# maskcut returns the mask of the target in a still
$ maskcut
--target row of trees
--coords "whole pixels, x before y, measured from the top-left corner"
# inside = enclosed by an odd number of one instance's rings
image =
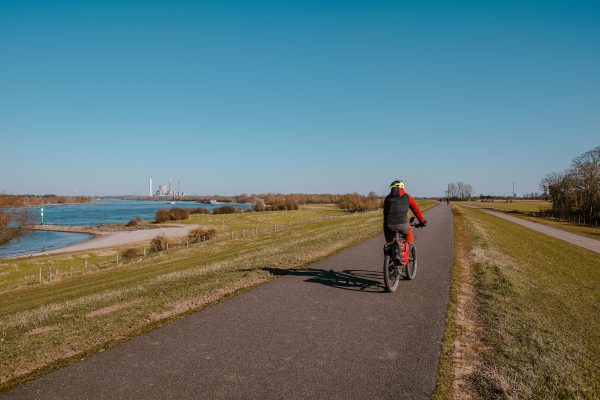
[[[290,202],[300,205],[305,204],[332,204],[337,202],[342,195],[336,194],[304,194],[300,193],[282,194],[276,193],[254,194],[249,195],[244,193],[234,196],[213,195],[209,196],[177,196],[177,199],[184,201],[192,201],[207,202],[211,200],[222,202],[253,203],[255,199],[261,198],[267,205],[291,204]],[[124,196],[123,198],[135,200],[163,200],[159,197],[139,196]]]
[[[452,182],[448,184],[447,197],[452,200],[462,200],[460,201],[470,200],[474,193],[474,189],[470,184],[462,182]]]
[[[560,172],[552,172],[542,179],[540,188],[552,203],[552,210],[557,217],[566,218],[573,216],[582,217],[586,219],[596,219],[600,217],[600,146],[582,154],[574,159],[570,168]]]

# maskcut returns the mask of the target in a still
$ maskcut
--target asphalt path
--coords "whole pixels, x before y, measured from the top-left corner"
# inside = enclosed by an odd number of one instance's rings
[[[487,210],[483,210],[484,212],[528,228],[547,235],[587,249],[600,254],[600,241],[580,235],[568,232],[545,225],[509,215],[499,212]]]
[[[276,280],[76,363],[48,374],[0,395],[4,399],[429,399],[433,392],[444,327],[453,254],[453,224],[450,206],[440,205],[427,212],[428,226],[417,231],[418,269],[415,281],[401,281],[396,293],[384,293],[382,271],[384,239],[381,235],[315,263],[305,270],[293,272],[272,270],[282,276]]]

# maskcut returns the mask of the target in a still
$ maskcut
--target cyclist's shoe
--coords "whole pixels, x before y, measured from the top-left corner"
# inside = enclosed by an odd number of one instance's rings
[[[388,243],[384,245],[384,254],[389,256],[393,256],[393,243]]]

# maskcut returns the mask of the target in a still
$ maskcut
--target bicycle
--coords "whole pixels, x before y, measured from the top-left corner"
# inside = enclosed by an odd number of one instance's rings
[[[397,289],[401,275],[408,280],[414,280],[417,270],[417,258],[416,247],[412,244],[408,244],[400,233],[396,231],[393,241],[384,245],[384,264],[383,269],[385,288],[387,292],[393,292]],[[410,218],[410,225],[415,228],[419,228],[425,226],[420,223],[414,224],[415,217]],[[407,256],[403,255],[403,249],[408,252],[408,259],[405,263],[401,260]]]

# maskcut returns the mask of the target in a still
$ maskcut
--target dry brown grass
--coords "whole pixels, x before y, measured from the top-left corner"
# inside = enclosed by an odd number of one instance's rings
[[[113,304],[112,305],[91,311],[84,316],[87,318],[91,318],[99,316],[107,315],[125,308],[135,304],[137,304],[141,301],[137,301],[132,301]]]

